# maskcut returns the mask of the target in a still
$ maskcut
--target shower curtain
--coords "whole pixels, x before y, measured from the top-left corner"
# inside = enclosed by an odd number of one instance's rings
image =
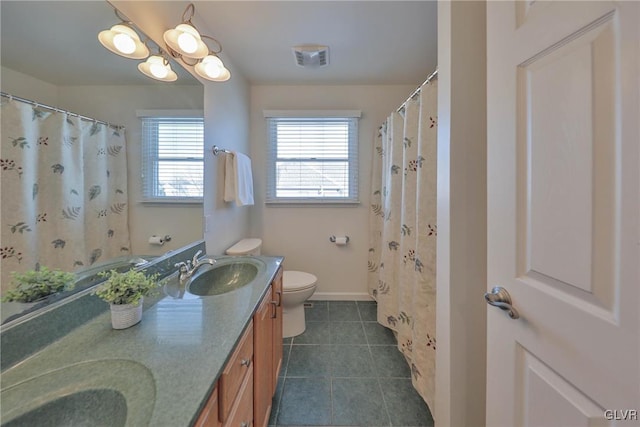
[[[0,246],[2,292],[10,288],[10,271],[22,272],[42,266],[70,271],[89,266],[101,260],[128,253],[129,249],[126,146],[123,129],[112,127],[2,96],[1,125],[0,165],[2,198],[1,215],[1,234],[2,242]]]
[[[436,238],[437,234],[436,211],[437,79],[432,79],[397,112],[393,113],[380,128],[375,141],[375,152],[373,156],[370,220],[371,233],[368,266],[369,293],[377,302],[377,319],[379,323],[393,330],[396,335],[399,349],[405,357],[410,367],[413,384],[433,412],[435,405],[435,362]]]

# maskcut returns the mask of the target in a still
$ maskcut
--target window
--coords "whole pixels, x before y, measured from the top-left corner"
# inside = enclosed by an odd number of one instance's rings
[[[203,157],[204,135],[204,123],[202,118],[180,117],[141,117],[142,122],[143,162],[143,172],[142,181],[144,201],[167,202],[202,202],[203,192],[203,177],[204,161]]]
[[[341,111],[328,117],[318,116],[318,112],[266,112],[268,128],[269,150],[268,177],[266,203],[358,203],[358,118],[361,112]]]

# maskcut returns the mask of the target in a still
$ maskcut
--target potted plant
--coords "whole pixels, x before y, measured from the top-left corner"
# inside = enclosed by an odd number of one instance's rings
[[[99,276],[108,278],[104,282],[96,287],[92,293],[110,304],[112,325],[113,329],[124,329],[134,325],[141,321],[142,315],[143,297],[149,295],[153,294],[158,286],[157,279],[157,273],[146,277],[145,272],[132,270],[121,273],[115,270],[99,273]]]
[[[74,286],[74,274],[69,272],[64,272],[60,270],[51,270],[44,266],[38,269],[28,271],[23,273],[15,272],[12,273],[12,281],[15,285],[14,289],[8,290],[1,300],[3,302],[33,303],[42,300],[48,296],[59,292],[72,289]]]

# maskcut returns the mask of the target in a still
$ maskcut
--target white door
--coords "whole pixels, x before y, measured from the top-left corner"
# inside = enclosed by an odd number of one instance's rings
[[[640,424],[640,149],[640,2],[545,1],[487,1],[488,100],[488,287],[501,286],[509,293],[520,319],[511,319],[504,310],[488,305],[487,426],[628,426]]]

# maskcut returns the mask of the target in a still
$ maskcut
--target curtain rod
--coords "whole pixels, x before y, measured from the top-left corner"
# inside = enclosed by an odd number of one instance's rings
[[[125,126],[112,124],[104,121],[99,120],[71,112],[55,107],[44,104],[9,94],[4,92],[0,92],[1,96],[8,98],[11,100],[15,100],[35,106],[37,108],[42,108],[80,118],[80,119],[106,125],[106,126],[120,130],[121,129],[125,129]]]
[[[437,78],[438,73],[438,69],[437,69],[432,73],[431,73],[423,83],[415,90],[411,94],[400,106],[396,111],[398,112],[404,108],[405,104],[409,101],[421,91],[422,87],[431,81],[432,79]]]

